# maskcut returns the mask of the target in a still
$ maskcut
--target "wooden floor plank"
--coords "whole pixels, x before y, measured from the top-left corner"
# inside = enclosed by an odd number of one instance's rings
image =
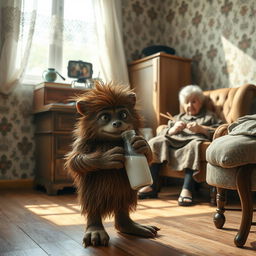
[[[1,253],[1,256],[45,256],[49,255],[40,248],[34,248],[32,249],[20,250],[8,252]]]
[[[85,218],[80,215],[80,208],[77,202],[76,194],[64,193],[57,196],[48,196],[43,192],[31,190],[25,191],[1,191],[0,198],[0,255],[6,256],[23,255],[35,256],[56,255],[64,255],[119,256],[128,256],[183,255],[207,255],[211,256],[218,255],[241,255],[248,256],[256,253],[256,241],[255,237],[256,227],[252,226],[248,239],[243,249],[238,248],[234,245],[233,240],[239,228],[241,217],[241,211],[233,209],[240,209],[239,201],[228,206],[234,210],[225,211],[226,221],[223,229],[216,229],[212,219],[216,209],[210,206],[204,198],[192,207],[178,207],[177,202],[177,195],[171,192],[163,194],[157,199],[138,200],[137,211],[131,214],[132,219],[141,224],[157,226],[161,229],[155,239],[147,239],[121,234],[115,230],[113,217],[103,221],[110,236],[110,242],[108,247],[94,247],[83,248],[82,239],[84,234]]]
[[[0,233],[0,252],[9,252],[17,250],[21,250],[32,249],[38,248],[38,245],[32,240],[17,226],[11,223],[8,223],[4,229],[2,226]]]

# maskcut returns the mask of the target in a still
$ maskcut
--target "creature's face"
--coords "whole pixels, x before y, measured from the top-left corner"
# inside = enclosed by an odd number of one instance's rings
[[[99,112],[96,116],[96,125],[95,129],[97,129],[96,134],[97,132],[97,138],[101,139],[109,139],[113,140],[122,138],[121,137],[121,133],[126,130],[133,129],[132,119],[130,113],[127,108],[122,107],[118,107],[113,109],[111,108],[107,108]]]
[[[191,115],[197,115],[199,112],[202,106],[202,102],[200,98],[197,95],[193,94],[189,96],[188,96],[185,101],[183,105],[184,109],[186,113],[186,114]]]
[[[121,133],[129,129],[138,130],[141,126],[142,120],[135,107],[136,101],[136,96],[134,92],[126,87],[121,85],[111,84],[113,83],[107,84],[95,83],[94,87],[83,94],[76,99],[76,105],[77,111],[82,115],[77,126],[77,134],[87,140],[96,141],[110,141],[114,140],[118,141],[121,140]]]

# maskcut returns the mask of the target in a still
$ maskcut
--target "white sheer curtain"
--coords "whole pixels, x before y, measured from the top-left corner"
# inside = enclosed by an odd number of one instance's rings
[[[102,75],[105,80],[108,81],[114,80],[121,83],[129,84],[127,65],[123,46],[122,23],[121,4],[121,0],[93,0],[96,27],[96,36],[97,34],[99,61],[100,69],[103,73]]]
[[[31,0],[31,8],[29,12],[23,12],[23,6],[24,0],[6,0],[4,1],[0,1],[0,93],[6,94],[10,93],[21,80],[25,70],[27,63],[31,45],[34,28],[36,17],[36,8],[37,0]]]
[[[26,78],[33,76],[33,84],[40,83],[42,79],[41,75],[44,70],[49,67],[55,68],[65,76],[67,64],[68,60],[83,60],[95,63],[94,73],[94,77],[99,77],[106,81],[115,81],[129,85],[127,66],[123,46],[121,4],[121,0],[82,0],[78,1],[66,0],[47,0],[43,1],[31,0],[0,0],[0,93],[9,94],[23,79],[24,71],[27,67],[26,74]]]

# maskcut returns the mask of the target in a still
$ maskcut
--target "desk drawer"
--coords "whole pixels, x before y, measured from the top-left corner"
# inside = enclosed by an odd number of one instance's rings
[[[42,84],[42,85],[35,89],[34,94],[34,111],[37,111],[45,107],[46,105],[54,103],[66,103],[70,101],[75,95],[81,94],[85,92],[85,90],[79,89],[71,88],[71,86],[66,84],[58,84],[60,85],[55,87],[56,83],[48,83],[46,82]]]
[[[55,113],[55,120],[54,124],[55,124],[54,130],[57,131],[73,131],[77,116],[75,113],[64,113],[58,112],[60,113]]]

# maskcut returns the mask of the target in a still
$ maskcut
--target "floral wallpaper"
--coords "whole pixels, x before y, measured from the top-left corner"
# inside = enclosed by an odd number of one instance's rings
[[[34,175],[34,129],[32,112],[33,86],[20,87],[8,96],[0,95],[0,179],[21,179],[32,178]]]
[[[255,20],[256,14],[256,0],[250,0],[134,0],[122,0],[124,46],[128,63],[142,57],[141,52],[143,48],[155,44],[167,45],[175,49],[178,56],[191,58],[193,62],[192,72],[193,82],[198,84],[204,89],[211,89],[223,87],[235,87],[245,83],[256,83],[256,24]],[[29,86],[23,86],[8,96],[0,96],[0,179],[20,179],[33,178],[35,165],[34,154],[34,128],[32,110],[33,88]]]
[[[153,0],[125,0],[123,5],[124,41],[128,62],[140,58],[141,50],[145,47],[154,44],[163,44],[171,47],[175,49],[178,56],[190,58],[193,60],[192,74],[193,78],[193,82],[198,84],[205,89],[211,89],[223,87],[236,87],[245,83],[256,83],[256,38],[256,0],[165,0],[161,1]]]
[[[163,35],[165,27],[165,22],[162,21],[162,15],[164,11],[164,4],[166,0],[161,1],[157,0],[122,0],[123,14],[123,31],[124,45],[128,62],[138,59],[142,57],[141,50],[147,46],[158,44],[165,44],[165,39]]]

